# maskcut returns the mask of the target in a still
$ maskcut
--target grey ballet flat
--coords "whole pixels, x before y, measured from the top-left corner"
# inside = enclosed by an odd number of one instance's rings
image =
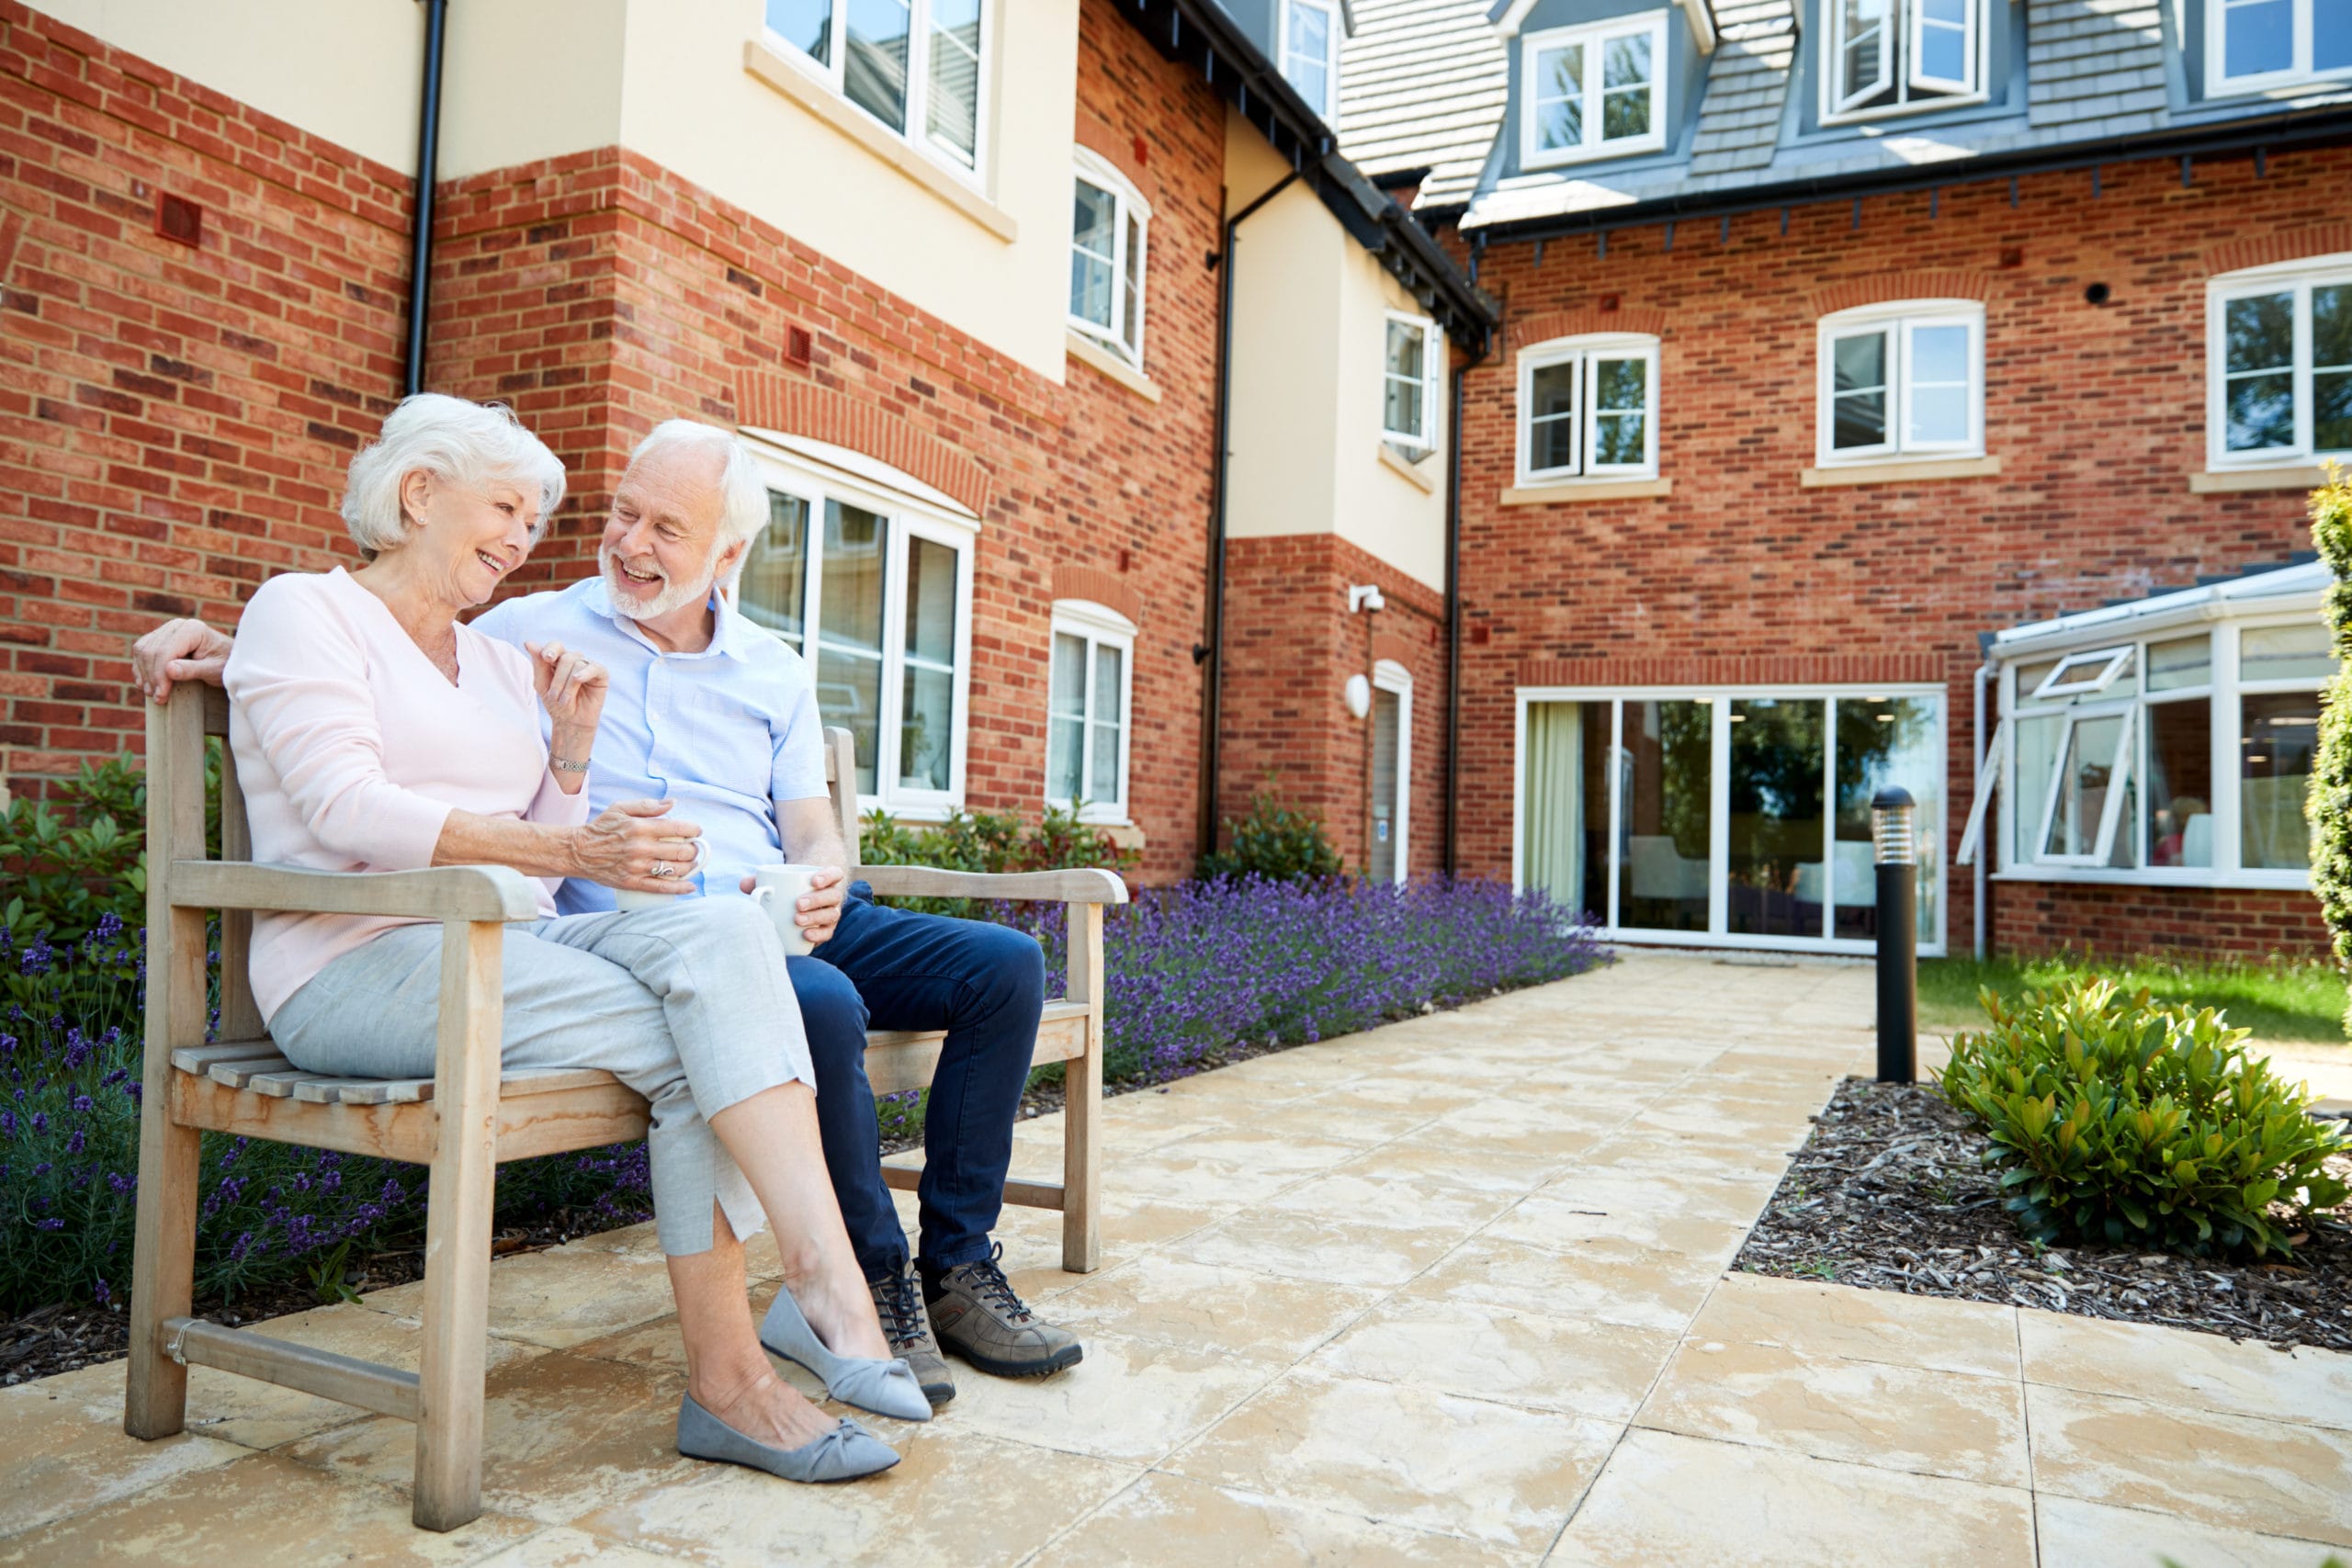
[[[688,1394],[682,1397],[675,1447],[686,1457],[743,1465],[798,1483],[829,1483],[853,1480],[884,1471],[898,1463],[900,1456],[853,1419],[844,1417],[824,1436],[790,1450],[761,1442],[726,1425]]]
[[[760,1327],[759,1338],[766,1349],[806,1369],[824,1381],[831,1397],[875,1414],[917,1422],[931,1420],[933,1408],[910,1366],[902,1359],[871,1359],[836,1355],[822,1344],[786,1288],[780,1288]]]

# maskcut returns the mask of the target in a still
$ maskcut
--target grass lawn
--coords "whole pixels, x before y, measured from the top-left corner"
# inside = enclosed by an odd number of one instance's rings
[[[2105,974],[2129,990],[2145,987],[2158,1001],[2180,1001],[2223,1010],[2231,1026],[2250,1028],[2259,1040],[2343,1043],[2347,994],[2344,975],[2326,963],[2176,963],[2163,958],[2095,962],[2064,955],[2029,960],[1997,959],[1982,964],[1964,957],[1922,960],[1919,964],[1919,1017],[1922,1029],[1946,1033],[1984,1023],[1976,993],[1984,986],[2007,998],[2077,976]]]

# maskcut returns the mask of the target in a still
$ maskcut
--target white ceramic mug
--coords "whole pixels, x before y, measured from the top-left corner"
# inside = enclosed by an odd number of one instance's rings
[[[616,888],[613,892],[616,908],[623,912],[662,907],[679,897],[698,896],[698,891],[694,894],[670,894]],[[707,840],[698,837],[690,840],[695,850],[694,864],[681,874],[681,880],[690,880],[698,875],[707,854]]]
[[[796,921],[797,899],[810,891],[814,875],[823,868],[812,864],[779,863],[753,867],[754,886],[750,897],[767,909],[788,955],[809,955],[815,945]]]

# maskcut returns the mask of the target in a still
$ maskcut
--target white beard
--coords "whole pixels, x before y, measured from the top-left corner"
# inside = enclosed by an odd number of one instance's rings
[[[599,546],[598,563],[616,609],[636,621],[657,619],[689,604],[706,600],[711,589],[707,560],[695,581],[672,578],[650,599],[645,598],[645,587],[628,579],[608,547]]]

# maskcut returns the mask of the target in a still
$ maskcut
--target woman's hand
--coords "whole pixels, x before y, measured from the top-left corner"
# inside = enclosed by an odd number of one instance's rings
[[[133,682],[145,695],[159,703],[167,699],[174,682],[186,681],[220,686],[232,639],[197,619],[174,619],[162,624],[138,639],[132,647]]]
[[[588,762],[609,681],[605,668],[556,640],[544,644],[526,643],[526,649],[533,660],[535,689],[551,721],[549,742],[550,771],[561,792],[575,795],[584,784]]]
[[[690,877],[697,863],[699,826],[667,817],[673,802],[638,799],[616,802],[591,822],[572,831],[572,874],[616,888],[652,893],[687,894],[695,890]],[[667,868],[669,875],[656,875],[656,867]]]

